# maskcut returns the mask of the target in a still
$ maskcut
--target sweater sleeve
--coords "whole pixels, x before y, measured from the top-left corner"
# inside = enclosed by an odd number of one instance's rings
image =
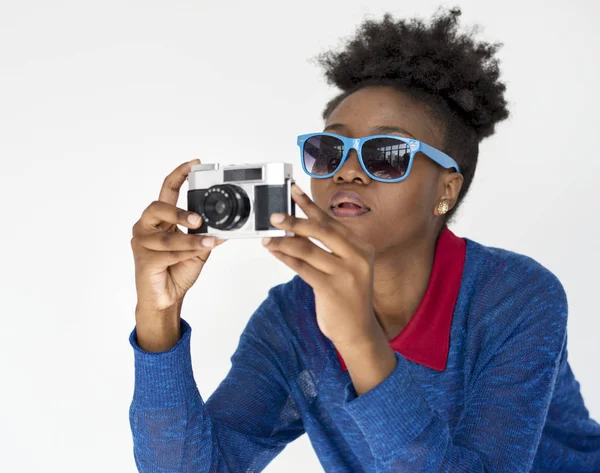
[[[251,317],[240,338],[238,347],[232,356],[230,371],[205,403],[199,392],[193,376],[190,349],[191,326],[181,318],[182,337],[172,350],[158,353],[147,352],[138,347],[135,327],[130,336],[130,343],[134,349],[135,369],[135,387],[129,415],[135,461],[139,471],[143,473],[167,472],[188,473],[214,472],[233,473],[249,471],[260,472],[290,442],[304,433],[303,424],[292,398],[279,360],[286,356],[282,351],[286,344],[278,339],[284,332],[275,300],[271,291],[269,296]],[[211,363],[208,359],[200,361],[200,365]]]
[[[481,362],[466,389],[463,414],[459,423],[452,432],[446,420],[430,407],[421,389],[411,377],[408,361],[396,352],[397,365],[389,377],[371,390],[358,397],[351,383],[346,386],[344,405],[363,432],[375,458],[378,472],[433,473],[517,473],[530,471],[541,437],[566,341],[567,301],[562,287],[551,273],[544,273],[544,277],[535,277],[508,290],[498,288],[488,295],[487,315],[475,323],[490,324],[480,355]]]

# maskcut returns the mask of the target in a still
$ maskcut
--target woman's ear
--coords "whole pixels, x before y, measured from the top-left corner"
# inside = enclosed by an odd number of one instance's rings
[[[451,210],[455,205],[458,199],[458,197],[464,181],[463,175],[457,172],[445,172],[441,180],[441,190],[438,201],[441,202],[447,202],[448,206],[448,210]]]

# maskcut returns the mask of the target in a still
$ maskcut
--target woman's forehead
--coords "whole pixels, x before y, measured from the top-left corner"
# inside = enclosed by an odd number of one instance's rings
[[[344,99],[331,113],[325,123],[324,130],[330,131],[348,136],[364,136],[376,134],[400,133],[432,144],[440,138],[434,130],[439,127],[433,122],[426,105],[412,98],[408,95],[388,87],[368,87],[355,92]]]

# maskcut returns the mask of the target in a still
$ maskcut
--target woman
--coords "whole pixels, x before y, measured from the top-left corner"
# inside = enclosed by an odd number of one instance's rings
[[[395,22],[386,14],[382,22],[366,21],[344,51],[320,56],[328,79],[344,91],[324,109],[325,130],[298,137],[303,168],[311,177],[312,200],[294,185],[294,198],[308,219],[273,214],[272,224],[295,232],[295,238],[264,239],[267,250],[299,274],[289,282],[273,288],[247,324],[233,357],[231,371],[205,404],[197,389],[192,372],[190,353],[191,326],[180,317],[182,299],[197,278],[212,249],[223,242],[181,232],[176,224],[198,228],[199,217],[174,206],[192,163],[183,164],[166,178],[159,200],[148,207],[133,229],[137,293],[136,326],[129,339],[135,350],[136,382],[130,417],[139,471],[232,472],[260,471],[290,442],[306,432],[326,472],[600,472],[600,426],[590,418],[567,359],[566,340],[567,305],[562,285],[552,273],[528,257],[456,237],[446,226],[469,188],[476,167],[479,141],[493,133],[495,123],[508,117],[495,52],[499,46],[476,42],[468,35],[457,33],[459,9],[438,14],[429,26],[417,20]],[[319,248],[309,238],[320,240],[331,252]]]

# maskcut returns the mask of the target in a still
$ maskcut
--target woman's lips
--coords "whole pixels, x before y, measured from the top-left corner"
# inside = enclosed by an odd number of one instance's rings
[[[363,199],[358,193],[349,191],[342,191],[340,190],[331,196],[329,203],[330,209],[334,216],[346,218],[359,217],[368,213],[370,209]]]
[[[348,218],[359,217],[369,212],[369,209],[361,207],[351,203],[343,203],[339,205],[331,208],[331,212],[337,217]]]

